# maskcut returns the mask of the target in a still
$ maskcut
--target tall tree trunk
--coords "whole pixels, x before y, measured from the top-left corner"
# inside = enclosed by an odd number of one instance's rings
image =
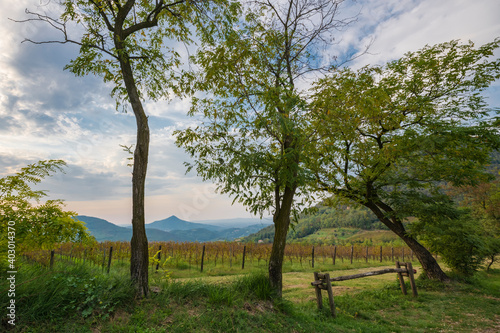
[[[280,206],[277,208],[273,217],[273,221],[275,226],[275,233],[268,268],[270,285],[278,298],[282,298],[282,269],[287,235],[290,224],[290,215],[295,189],[288,187],[286,187],[284,192],[283,199]]]
[[[134,161],[132,182],[133,196],[133,209],[132,220],[133,232],[131,242],[131,264],[130,268],[131,278],[136,287],[137,295],[141,297],[145,297],[149,294],[148,279],[148,267],[149,263],[148,242],[145,227],[145,210],[144,206],[145,188],[145,183],[148,161],[149,139],[149,130],[146,116],[140,118],[142,119],[137,121],[137,136],[136,147],[134,153]]]
[[[136,288],[137,296],[142,297],[147,297],[149,293],[148,278],[148,267],[149,263],[148,242],[145,227],[145,210],[144,206],[145,188],[145,183],[148,161],[150,135],[149,131],[148,120],[143,108],[138,92],[129,58],[121,43],[115,40],[118,49],[122,46],[120,64],[130,103],[136,119],[137,129],[136,147],[134,153],[134,157],[132,183],[132,226],[133,232],[131,242],[131,256],[130,269],[131,279]]]
[[[383,211],[393,213],[395,212],[387,205],[381,202],[378,205],[373,201],[362,203],[373,212],[381,222],[402,239],[414,253],[419,261],[426,276],[430,279],[442,281],[448,281],[449,277],[445,274],[431,253],[412,236],[408,235],[401,221],[395,216],[389,218]],[[379,207],[380,205],[384,208]]]

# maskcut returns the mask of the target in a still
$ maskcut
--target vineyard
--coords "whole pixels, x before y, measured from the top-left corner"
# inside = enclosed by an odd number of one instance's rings
[[[197,270],[202,272],[208,268],[219,268],[218,275],[226,269],[230,270],[254,267],[267,267],[268,259],[270,255],[272,244],[225,242],[196,243],[190,242],[151,242],[149,248],[151,270],[167,269],[180,270]],[[302,269],[312,268],[319,264],[335,265],[339,263],[348,265],[363,262],[369,263],[413,260],[413,254],[408,247],[381,246],[343,245],[315,246],[300,244],[290,244],[286,246],[284,266]],[[26,251],[24,255],[29,261],[38,263],[44,266],[52,266],[54,262],[60,260],[87,263],[93,266],[100,266],[108,271],[117,265],[121,267],[125,266],[130,259],[130,242],[103,242],[92,245],[86,245],[79,243],[67,243],[61,244],[53,250]]]

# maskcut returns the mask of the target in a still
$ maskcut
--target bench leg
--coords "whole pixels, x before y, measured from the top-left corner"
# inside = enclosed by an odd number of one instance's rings
[[[336,317],[336,313],[333,295],[332,287],[329,274],[327,272],[325,275],[325,278],[327,289],[329,300],[329,304],[332,316],[335,317]]]
[[[411,262],[409,262],[407,263],[407,267],[409,274],[410,283],[412,290],[412,292],[414,297],[418,296],[418,294],[414,278],[414,274],[413,269]]]
[[[315,286],[315,290],[317,301],[318,309],[322,309],[323,305],[321,291],[320,287],[317,285]],[[318,277],[318,272],[314,272],[314,276],[315,282],[320,281]]]
[[[405,295],[407,295],[406,287],[404,281],[402,273],[397,273],[398,275],[398,279],[399,279],[402,292]],[[396,261],[396,268],[401,268],[399,261]]]

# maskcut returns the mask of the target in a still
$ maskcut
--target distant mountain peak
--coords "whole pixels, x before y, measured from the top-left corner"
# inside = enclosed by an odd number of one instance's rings
[[[221,227],[211,225],[207,224],[195,223],[186,221],[179,218],[173,215],[168,218],[152,222],[153,223],[146,224],[146,228],[154,228],[165,231],[182,230],[205,229],[213,231],[221,230]]]

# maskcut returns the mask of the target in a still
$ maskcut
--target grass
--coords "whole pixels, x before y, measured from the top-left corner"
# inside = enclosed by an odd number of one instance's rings
[[[310,332],[318,331],[334,332],[495,332],[500,330],[500,266],[488,272],[480,272],[473,277],[444,284],[417,278],[418,298],[402,295],[394,273],[335,283],[333,288],[338,317],[332,319],[327,310],[318,311],[313,288],[309,285],[313,281],[312,267],[294,272],[291,267],[283,275],[284,282],[283,299],[274,302],[264,269],[253,269],[251,273],[239,271],[221,277],[196,274],[192,277],[180,276],[173,270],[173,278],[167,279],[151,274],[151,297],[142,300],[134,299],[127,275],[120,270],[112,270],[109,276],[100,269],[81,265],[57,265],[52,272],[40,267],[25,263],[19,268],[16,302],[17,324],[14,328],[2,321],[2,328],[15,332]],[[355,266],[317,267],[313,270],[329,271],[332,276],[348,275],[375,269],[359,261]],[[0,297],[1,308],[5,308],[8,301],[4,292]],[[2,280],[0,288],[5,290],[5,284]],[[385,262],[384,267],[394,267]]]

